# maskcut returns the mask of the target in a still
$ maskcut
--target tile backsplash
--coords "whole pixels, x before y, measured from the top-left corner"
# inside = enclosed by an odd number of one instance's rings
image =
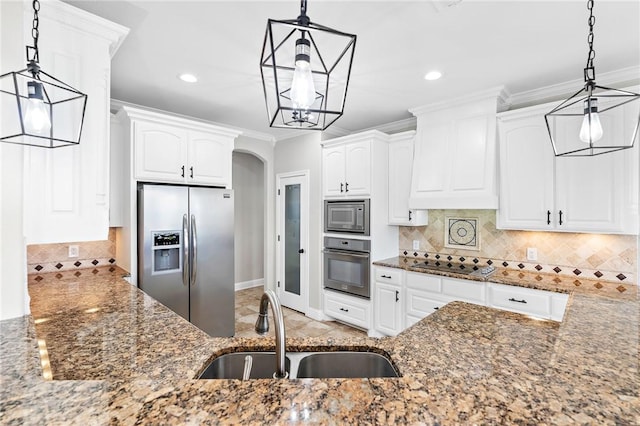
[[[429,225],[421,227],[400,227],[400,256],[429,258],[433,259],[437,255],[446,263],[451,256],[451,262],[468,264],[472,267],[490,264],[511,269],[543,272],[569,276],[577,276],[615,282],[636,283],[638,271],[637,258],[637,237],[632,235],[591,234],[502,230],[496,229],[496,212],[492,210],[429,210]],[[445,247],[445,219],[448,216],[479,219],[479,228],[480,250],[474,250]],[[537,261],[527,261],[527,248],[537,248]],[[419,240],[420,250],[413,250],[413,240]]]
[[[109,228],[108,240],[100,241],[74,242],[55,244],[35,244],[27,246],[27,267],[28,274],[60,271],[64,271],[102,266],[115,264],[115,253],[116,235],[115,228]],[[69,245],[77,245],[79,249],[78,257],[69,258]]]

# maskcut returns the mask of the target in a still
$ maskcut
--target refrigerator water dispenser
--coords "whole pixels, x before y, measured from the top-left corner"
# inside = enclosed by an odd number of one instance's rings
[[[174,272],[181,270],[181,244],[180,231],[152,231],[153,248],[152,267],[152,274],[158,274]]]

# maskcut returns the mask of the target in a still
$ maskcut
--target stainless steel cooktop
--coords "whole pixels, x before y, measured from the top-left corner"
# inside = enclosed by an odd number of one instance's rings
[[[450,272],[459,274],[470,275],[470,274],[484,276],[489,276],[495,271],[495,267],[491,266],[481,267],[476,267],[476,269],[472,266],[444,261],[430,261],[429,260],[412,265],[412,267],[421,269],[445,272]]]

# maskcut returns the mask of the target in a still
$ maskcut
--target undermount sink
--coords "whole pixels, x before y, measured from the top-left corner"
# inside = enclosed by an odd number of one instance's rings
[[[287,371],[290,379],[301,378],[361,378],[394,377],[399,376],[391,363],[386,357],[376,353],[351,351],[339,351],[337,352],[287,352],[285,362]],[[199,377],[199,379],[242,379],[245,361],[245,357],[250,354],[253,358],[250,379],[273,378],[276,367],[275,352],[236,352],[219,356],[213,360]]]

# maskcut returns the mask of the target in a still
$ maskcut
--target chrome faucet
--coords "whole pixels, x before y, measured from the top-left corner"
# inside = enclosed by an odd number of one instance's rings
[[[255,331],[259,334],[264,335],[269,331],[268,310],[268,305],[271,305],[273,315],[275,323],[276,355],[276,371],[273,378],[287,378],[288,374],[285,367],[285,360],[286,344],[285,327],[282,310],[279,300],[276,295],[272,290],[266,290],[261,297],[259,308],[259,315],[255,325]]]

